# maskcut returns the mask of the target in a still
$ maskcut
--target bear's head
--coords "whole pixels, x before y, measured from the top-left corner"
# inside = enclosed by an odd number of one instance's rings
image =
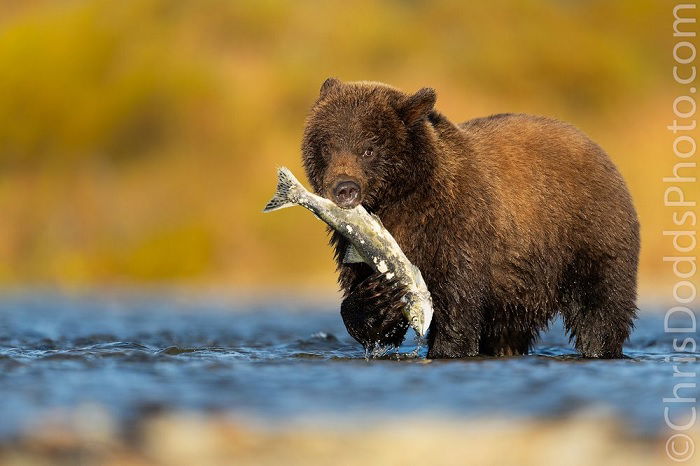
[[[350,208],[362,203],[369,211],[377,211],[406,195],[408,189],[415,189],[425,177],[430,162],[425,151],[430,139],[428,116],[432,112],[436,97],[434,89],[424,88],[413,94],[406,94],[385,84],[370,82],[343,82],[330,77],[322,85],[318,99],[313,106],[307,119],[302,146],[302,154],[305,170],[316,193],[332,200],[342,207]]]

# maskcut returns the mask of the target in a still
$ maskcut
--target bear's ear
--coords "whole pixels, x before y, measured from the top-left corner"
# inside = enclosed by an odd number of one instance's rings
[[[408,127],[412,125],[427,115],[434,107],[436,100],[436,94],[434,89],[430,88],[422,88],[414,94],[404,98],[399,102],[397,110],[400,117]]]
[[[330,77],[325,80],[322,85],[320,89],[320,93],[319,97],[322,98],[326,96],[331,90],[341,85],[342,84],[340,80],[336,78]]]

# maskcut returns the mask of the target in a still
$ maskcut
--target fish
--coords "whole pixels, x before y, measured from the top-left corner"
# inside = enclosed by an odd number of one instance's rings
[[[367,211],[361,204],[352,208],[341,208],[332,201],[308,191],[295,177],[287,167],[279,167],[278,172],[277,192],[264,208],[262,212],[269,212],[297,205],[305,208],[349,241],[349,245],[342,260],[343,264],[358,263],[366,263],[376,272],[383,275],[387,280],[395,279],[397,283],[405,287],[406,292],[402,299],[405,304],[402,309],[403,314],[420,339],[429,329],[433,315],[433,304],[431,295],[419,269],[411,263],[389,231],[384,227],[378,216]]]

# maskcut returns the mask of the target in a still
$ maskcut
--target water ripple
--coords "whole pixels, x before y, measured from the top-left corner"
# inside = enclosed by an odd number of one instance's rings
[[[425,414],[470,417],[489,415],[553,417],[591,406],[603,406],[642,432],[653,432],[663,427],[663,396],[670,396],[674,382],[672,357],[684,356],[692,359],[681,363],[698,372],[697,353],[673,353],[673,335],[664,334],[661,314],[643,314],[624,352],[628,359],[603,361],[581,358],[571,347],[559,324],[543,337],[530,356],[505,358],[482,357],[448,361],[426,361],[426,349],[409,340],[398,350],[370,358],[347,334],[336,310],[328,309],[256,305],[230,313],[219,304],[209,305],[206,301],[174,302],[166,298],[110,300],[31,296],[0,299],[0,410],[4,417],[0,437],[15,434],[47,410],[73,407],[86,402],[104,404],[116,418],[126,423],[145,413],[146,406],[197,411],[227,411],[275,420],[311,416],[381,418]],[[684,396],[700,396],[696,388]]]

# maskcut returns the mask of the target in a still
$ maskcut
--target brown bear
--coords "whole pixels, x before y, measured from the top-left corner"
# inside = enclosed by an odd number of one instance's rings
[[[420,268],[434,300],[434,314],[428,337],[428,358],[454,358],[478,355],[524,355],[558,312],[578,351],[585,357],[614,358],[622,356],[622,345],[630,333],[636,313],[636,282],[639,248],[639,225],[629,192],[619,172],[603,150],[574,126],[548,118],[519,114],[499,114],[455,124],[434,109],[436,91],[426,87],[411,95],[377,82],[344,82],[331,78],[325,81],[308,117],[302,143],[303,164],[314,191],[347,208],[360,204],[379,216],[413,264]],[[331,234],[344,297],[340,311],[349,333],[364,346],[400,344],[408,327],[401,311],[401,289],[365,264],[342,264],[347,242],[337,234]]]

